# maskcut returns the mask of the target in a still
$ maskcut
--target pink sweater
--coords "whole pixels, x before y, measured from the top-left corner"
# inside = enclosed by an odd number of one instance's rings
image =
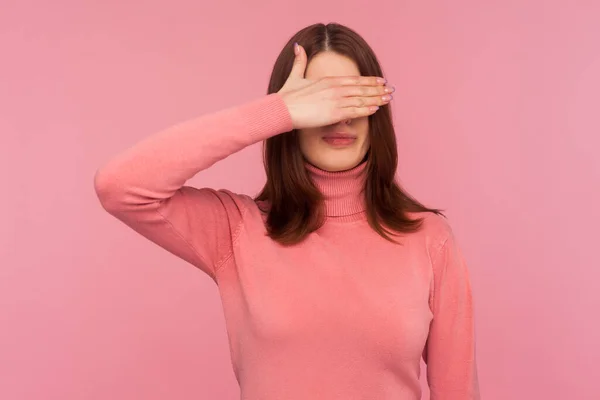
[[[96,173],[95,188],[104,208],[140,234],[204,271],[218,286],[224,310],[233,367],[244,400],[414,400],[422,398],[419,382],[421,356],[426,360],[432,400],[463,400],[479,398],[475,353],[472,299],[468,271],[448,224],[443,218],[427,212],[422,230],[404,237],[402,246],[386,241],[367,225],[362,191],[365,163],[347,172],[329,173],[307,165],[313,180],[326,197],[326,224],[297,246],[284,247],[265,236],[264,215],[251,197],[222,190],[184,186],[186,181],[202,170],[249,145],[293,129],[289,113],[279,94],[270,94],[237,107],[206,115],[157,133],[113,159]]]

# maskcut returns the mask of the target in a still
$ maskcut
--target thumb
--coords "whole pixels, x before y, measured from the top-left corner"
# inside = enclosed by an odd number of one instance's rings
[[[306,71],[307,57],[305,51],[303,47],[297,43],[295,43],[294,46],[295,57],[291,72],[289,77],[304,79],[305,69]]]

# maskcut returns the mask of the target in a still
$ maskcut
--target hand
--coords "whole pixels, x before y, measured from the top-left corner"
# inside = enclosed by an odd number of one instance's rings
[[[315,81],[311,81],[304,78],[307,62],[307,56],[302,46],[296,44],[295,49],[296,56],[290,75],[279,92],[290,113],[294,129],[310,128],[330,125],[346,119],[352,119],[367,116],[375,113],[380,106],[387,104],[391,100],[394,89],[386,86],[384,78],[363,76],[333,77],[326,77]]]

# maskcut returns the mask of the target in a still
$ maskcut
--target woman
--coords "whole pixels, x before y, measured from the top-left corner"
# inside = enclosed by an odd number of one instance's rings
[[[114,159],[96,173],[95,188],[104,208],[136,231],[207,273],[218,285],[224,309],[234,371],[244,400],[371,399],[420,399],[420,358],[427,362],[431,399],[479,399],[475,354],[472,299],[468,271],[448,224],[438,210],[428,209],[405,193],[394,180],[397,163],[396,143],[389,106],[393,88],[385,84],[378,61],[368,44],[355,32],[338,24],[315,24],[304,29],[291,38],[275,63],[267,95],[242,105],[194,119],[155,134]],[[193,175],[249,145],[265,139],[266,185],[256,199],[229,191],[183,186]]]

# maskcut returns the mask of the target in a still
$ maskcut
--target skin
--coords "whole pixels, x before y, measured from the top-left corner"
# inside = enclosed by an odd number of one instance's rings
[[[314,166],[325,171],[334,172],[349,170],[360,164],[370,147],[369,136],[369,125],[368,116],[341,121],[335,124],[314,128],[302,129],[298,130],[300,148],[305,159]],[[327,51],[318,54],[311,60],[306,69],[305,78],[312,81],[328,76],[353,76],[360,75],[358,67],[352,59],[331,51]],[[352,144],[343,146],[334,146],[323,140],[323,136],[336,132],[345,132],[357,136]]]

